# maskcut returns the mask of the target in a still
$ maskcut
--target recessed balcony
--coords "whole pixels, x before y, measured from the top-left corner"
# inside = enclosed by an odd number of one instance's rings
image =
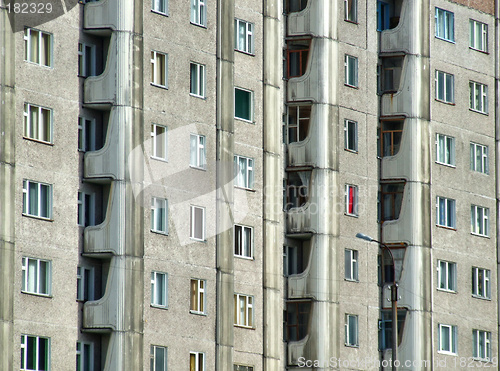
[[[114,30],[133,31],[134,1],[112,0],[99,0],[101,1],[87,2],[84,9],[84,29],[88,32],[99,34],[105,34]]]

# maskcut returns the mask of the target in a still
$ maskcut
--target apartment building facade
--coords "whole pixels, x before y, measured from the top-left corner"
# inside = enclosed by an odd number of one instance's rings
[[[498,349],[496,128],[498,124],[498,4],[493,1],[395,0],[389,1],[265,0],[172,1],[102,0],[44,5],[23,16],[23,5],[1,0],[0,213],[0,368],[28,370],[178,370],[389,369],[392,358],[390,292],[391,281],[398,281],[398,369],[409,370],[497,366]],[[391,249],[395,264],[379,245],[354,238],[358,231],[374,237]]]

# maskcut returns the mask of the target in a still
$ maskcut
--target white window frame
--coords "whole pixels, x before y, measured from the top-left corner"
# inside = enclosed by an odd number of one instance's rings
[[[446,261],[442,260],[438,260],[437,266],[438,276],[438,280],[437,278],[438,285],[437,289],[441,291],[456,292],[457,286],[457,264],[454,262]],[[444,279],[444,287],[441,287],[441,284]]]
[[[483,113],[484,114],[488,114],[488,86],[484,84],[477,82],[473,81],[469,81],[470,98],[470,102],[469,109],[475,112]]]
[[[349,314],[345,314],[345,346],[352,347],[358,347],[359,345],[359,328],[358,323],[359,323],[357,315]],[[355,339],[351,339],[350,334],[352,325],[353,326],[355,327],[354,332],[355,330]]]
[[[438,353],[449,354],[457,354],[457,346],[458,344],[457,339],[458,335],[457,330],[457,326],[444,324],[438,324]],[[445,349],[443,335],[447,335],[449,345],[451,349]],[[446,328],[447,334],[443,334],[443,332]]]
[[[53,61],[53,35],[50,33],[27,27],[25,27],[24,32],[24,41],[25,55],[24,60],[30,63],[36,64],[42,66],[48,67],[52,67]],[[31,35],[37,33],[38,33],[38,44],[35,51],[38,55],[36,57],[39,61],[33,60],[32,51],[32,40]],[[48,37],[49,42],[48,51],[48,55],[44,56],[43,49],[42,40],[44,36]],[[46,62],[48,59],[48,65],[42,62],[45,58]]]
[[[455,43],[454,26],[454,13],[450,11],[436,7],[435,10],[435,37],[439,39]],[[443,24],[441,28],[441,21]]]
[[[251,227],[238,224],[234,224],[234,256],[241,258],[253,260],[253,228]],[[249,246],[249,254],[246,256],[244,246]],[[250,241],[247,241],[247,236],[249,236]],[[240,231],[240,233],[237,232],[238,228]]]
[[[235,187],[246,189],[253,189],[254,185],[254,159],[247,157],[238,155],[234,155],[234,173]],[[239,166],[240,160],[247,161],[245,166],[246,170],[243,175],[243,169]]]
[[[345,280],[359,282],[359,267],[358,260],[359,254],[357,250],[349,249],[345,249],[345,274],[344,276]]]
[[[95,300],[95,270],[93,267],[79,266],[77,268],[77,301],[91,301]],[[85,299],[85,293],[87,292],[88,297]]]
[[[354,87],[357,88],[359,83],[358,80],[359,62],[357,57],[351,55],[345,54],[344,66],[345,68],[345,85],[350,87]],[[351,69],[354,68],[354,74],[353,81],[351,81]]]
[[[23,179],[23,215],[39,218],[40,219],[51,220],[52,216],[52,185],[50,184]],[[30,196],[29,188],[31,184],[37,185],[37,196],[38,200],[37,209],[37,213],[33,214],[29,212]],[[42,189],[47,189],[48,194],[46,195],[48,203],[48,215],[44,216],[39,215],[41,210],[41,204],[42,200],[40,196],[41,196]],[[46,187],[48,188],[41,188]]]
[[[151,345],[150,350],[150,371],[167,371],[168,359],[168,348],[163,346],[153,345]],[[156,362],[157,354],[160,350],[163,354],[164,364],[159,368],[156,367]]]
[[[201,98],[205,98],[205,86],[206,76],[205,74],[206,66],[202,64],[194,62],[190,62],[190,95],[196,97]]]
[[[477,21],[469,18],[469,30],[470,34],[469,41],[469,47],[472,49],[483,52],[488,52],[488,25],[482,22]]]
[[[96,130],[96,120],[87,117],[79,116],[78,121],[78,150],[82,152],[90,151],[94,151],[97,149],[96,140],[97,135]],[[87,143],[87,132],[90,131],[90,143]]]
[[[50,260],[28,257],[22,257],[22,285],[21,292],[41,296],[51,296],[52,263]],[[35,286],[33,290],[30,290],[29,286],[29,282],[31,278],[31,275],[36,275],[33,279],[34,286]],[[30,261],[34,261],[36,264],[35,272],[30,271]],[[45,277],[41,277],[41,263],[45,263]],[[45,281],[47,292],[42,292],[42,280]]]
[[[254,24],[237,18],[235,20],[235,50],[239,51],[244,53],[254,55],[254,39],[253,35],[254,29]],[[244,31],[244,42],[239,38],[239,34],[240,26]]]
[[[197,241],[205,241],[206,235],[206,230],[205,232],[206,224],[206,211],[204,207],[198,206],[190,205],[190,238]],[[196,226],[196,217],[195,219],[196,210],[201,210],[202,214],[202,227],[201,225],[202,236],[195,236]]]
[[[234,118],[240,120],[251,123],[253,123],[254,119],[254,92],[250,90],[241,88],[239,87],[235,87],[234,90]],[[237,90],[249,93],[250,97],[250,116],[249,118],[241,117],[236,115],[236,108],[237,104],[236,99],[236,90]]]
[[[207,23],[206,14],[206,0],[191,0],[191,13],[190,20],[191,24],[197,25],[202,27],[206,27]]]
[[[152,5],[151,10],[152,12],[168,16],[168,0],[152,0]],[[164,8],[164,11],[161,10],[161,8]]]
[[[152,197],[151,206],[151,231],[163,234],[168,235],[168,200],[163,198]],[[158,224],[157,218],[157,214],[160,209],[164,209],[164,218]]]
[[[445,197],[437,196],[436,201],[436,225],[442,227],[456,229],[456,202],[454,199],[450,199]],[[444,214],[445,224],[441,224],[440,216],[441,206],[441,200],[445,201],[444,202]],[[449,214],[450,210],[452,213],[451,218],[449,218]],[[452,225],[448,225],[448,221],[450,221]]]
[[[168,159],[168,128],[165,126],[152,123],[151,126],[151,130],[152,152],[151,157],[158,160],[167,161]],[[160,141],[163,142],[164,153],[158,153],[160,149],[158,145]],[[163,133],[159,134],[160,128],[163,130]]]
[[[152,271],[151,274],[151,306],[158,308],[168,308],[168,274],[164,272]],[[157,287],[161,279],[163,282],[163,291],[159,296]]]
[[[435,72],[435,96],[438,101],[451,104],[455,104],[454,89],[454,75],[443,71],[437,70]],[[448,83],[449,79],[452,82],[450,87]]]
[[[455,138],[450,136],[438,133],[436,136],[436,163],[444,165],[455,167]]]
[[[489,150],[488,146],[482,145],[477,143],[471,142],[470,145],[471,170],[482,173],[487,174],[489,173]],[[481,159],[478,161],[478,157]]]
[[[344,149],[348,151],[357,153],[358,151],[358,123],[355,121],[347,119],[345,119],[344,122]],[[349,142],[350,144],[352,137],[353,135],[354,137],[354,148],[350,148]]]
[[[151,63],[152,73],[151,77],[152,77],[151,85],[158,87],[168,89],[168,55],[169,54],[153,50],[151,52]],[[161,77],[158,72],[162,70],[163,68],[163,73],[164,77],[163,81],[159,81]],[[163,65],[161,65],[161,56],[164,58]]]
[[[50,370],[51,350],[51,338],[47,337],[33,335],[21,334],[21,361],[20,370],[33,371]],[[36,347],[34,359],[35,359],[35,369],[28,369],[28,354],[33,352],[28,348],[28,338],[36,338]],[[40,368],[44,366],[39,364],[40,358],[40,340],[43,340],[47,342],[46,346],[47,368]]]
[[[346,184],[345,187],[344,199],[345,205],[345,214],[351,216],[358,216],[358,192],[359,194],[358,186],[350,184]],[[351,192],[353,192],[353,206],[352,213],[349,209],[349,201]]]
[[[28,103],[24,103],[24,111],[23,115],[24,121],[24,130],[23,132],[24,138],[50,144],[53,143],[53,113],[52,109]],[[37,116],[37,126],[32,129],[32,125],[31,121],[32,115],[33,114]],[[48,117],[48,123],[45,122],[44,117]],[[43,137],[48,137],[46,141]],[[45,115],[44,112],[48,112]],[[46,127],[48,124],[48,128]]]
[[[478,360],[485,361],[490,361],[491,357],[491,332],[481,330],[473,329],[473,338],[472,336],[473,344],[473,358]],[[483,344],[483,348],[481,351],[481,342]]]
[[[206,169],[206,137],[202,135],[196,134],[190,134],[190,167],[201,169]]]
[[[235,321],[234,325],[240,327],[253,328],[254,320],[254,311],[253,309],[254,297],[249,295],[239,294],[234,294],[235,316]],[[243,309],[243,314],[242,316],[241,309]],[[241,304],[243,304],[243,308],[240,307]]]
[[[78,76],[83,77],[96,76],[97,66],[96,51],[97,49],[95,45],[83,42],[78,42]],[[90,53],[90,66],[87,66],[87,53]],[[87,71],[87,67],[89,67],[90,71]]]
[[[475,267],[472,267],[472,296],[478,298],[487,299],[491,299],[491,283],[490,279],[491,275],[491,271],[487,269]],[[482,280],[480,277],[480,273],[482,273]]]
[[[79,191],[78,194],[78,217],[77,224],[83,227],[92,226],[96,225],[96,221],[95,217],[96,213],[96,198],[95,193],[91,193]],[[88,222],[84,219],[88,211],[89,218]]]
[[[344,0],[344,10],[345,8],[344,16],[344,20],[350,22],[357,23],[357,0]]]
[[[197,314],[206,314],[206,280],[192,278],[190,282],[190,309],[190,313]],[[196,303],[192,303],[191,298],[196,294]],[[195,285],[194,292],[193,291],[193,284]],[[193,308],[194,305],[197,308]]]
[[[91,342],[86,342],[78,341],[76,347],[77,369],[80,370],[84,370],[86,369],[90,371],[94,371],[94,344]],[[90,365],[86,365],[86,359],[87,359],[86,355],[87,349],[86,351],[86,346],[88,346],[88,350],[89,354],[88,357]]]
[[[475,235],[487,237],[489,236],[489,208],[479,206],[475,205],[471,205],[471,233]]]

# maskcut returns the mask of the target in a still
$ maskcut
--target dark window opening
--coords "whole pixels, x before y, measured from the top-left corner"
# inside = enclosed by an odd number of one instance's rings
[[[380,84],[381,92],[386,93],[397,92],[400,88],[401,76],[404,57],[393,57],[391,58],[382,58],[382,74]]]
[[[298,12],[299,12],[306,8],[308,1],[309,0],[287,0],[285,5],[287,13]]]
[[[287,201],[285,210],[289,210],[290,208],[303,206],[307,202],[309,194],[308,194],[310,175],[311,177],[311,171],[298,171],[294,172],[288,172],[288,176],[286,188],[285,192]]]
[[[311,309],[311,302],[307,301],[299,301],[295,302],[287,302],[286,318],[287,340],[290,341],[297,341],[303,339],[307,335],[308,329],[309,316]]]
[[[288,113],[287,117],[288,127],[288,143],[291,143],[305,140],[308,134],[310,122],[311,112],[311,105],[305,105],[301,106],[288,106]]]
[[[381,313],[381,318],[379,324],[379,346],[380,350],[392,349],[392,324],[393,318],[391,310],[383,310]],[[402,308],[398,308],[397,318],[398,320],[398,346],[401,344],[404,328],[407,310]]]
[[[390,156],[394,156],[399,152],[403,130],[403,121],[381,121],[381,147],[382,157]]]
[[[300,40],[289,40],[287,43],[287,78],[299,77],[305,74],[307,67],[308,58],[310,47],[310,39],[304,39]]]
[[[385,1],[377,0],[377,31],[382,31],[388,29],[392,29],[398,26],[400,19],[400,17],[403,0],[391,0]]]
[[[381,203],[382,211],[381,209],[382,221],[395,220],[399,218],[400,213],[402,204],[404,188],[405,183],[387,183],[381,185]]]

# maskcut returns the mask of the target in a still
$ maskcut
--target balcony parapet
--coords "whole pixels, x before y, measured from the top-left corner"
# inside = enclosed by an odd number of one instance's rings
[[[309,0],[307,6],[302,11],[298,12],[288,13],[288,19],[287,36],[299,36],[310,35],[318,37],[330,35],[330,20],[336,18],[329,13],[332,8],[330,0]]]
[[[84,10],[84,29],[91,32],[98,33],[104,33],[106,29],[116,31],[133,31],[134,7],[134,1],[118,0],[101,0],[94,2],[86,2]]]
[[[311,215],[311,203],[307,203],[300,207],[291,208],[287,213],[287,234],[300,234],[317,233],[317,229],[313,225],[313,215]]]
[[[304,271],[298,274],[288,276],[288,299],[315,298],[314,290],[315,288],[314,279],[311,274],[315,274],[317,269],[313,255],[317,253],[317,251],[314,246],[315,239],[313,237],[307,265]]]

